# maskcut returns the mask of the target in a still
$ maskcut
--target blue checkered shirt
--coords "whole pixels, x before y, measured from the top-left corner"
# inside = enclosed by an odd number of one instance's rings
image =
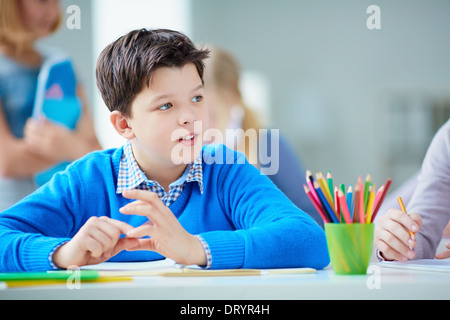
[[[119,168],[118,179],[118,183],[116,193],[121,193],[125,190],[140,189],[155,192],[168,208],[179,196],[182,192],[186,183],[193,182],[197,182],[201,193],[203,193],[203,182],[202,159],[200,155],[192,164],[188,165],[182,176],[177,180],[169,185],[169,190],[167,193],[164,189],[156,180],[149,180],[140,168],[135,159],[132,150],[131,143],[128,141],[124,146]]]

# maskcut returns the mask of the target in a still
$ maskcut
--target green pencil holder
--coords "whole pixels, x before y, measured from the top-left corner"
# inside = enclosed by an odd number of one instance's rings
[[[329,254],[334,273],[340,275],[351,275],[366,274],[370,260],[373,246],[374,226],[373,224],[365,224],[355,223],[351,224],[339,223],[327,223],[325,226],[325,230]]]

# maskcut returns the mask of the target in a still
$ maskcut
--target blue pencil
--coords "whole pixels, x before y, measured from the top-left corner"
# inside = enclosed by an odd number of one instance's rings
[[[323,193],[318,182],[316,181],[314,181],[314,187],[318,195],[320,200],[330,216],[334,223],[339,223],[339,221],[336,216],[333,210],[330,206]]]
[[[353,205],[352,198],[353,196],[352,185],[350,185],[347,192],[346,198],[347,206],[350,212],[352,220],[353,220]]]

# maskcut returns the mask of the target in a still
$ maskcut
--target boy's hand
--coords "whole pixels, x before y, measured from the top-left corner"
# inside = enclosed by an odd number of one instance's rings
[[[137,239],[120,238],[121,235],[126,233],[133,229],[133,227],[124,222],[116,220],[104,216],[102,217],[94,217],[90,218],[71,240],[57,249],[53,255],[53,263],[57,266],[64,269],[75,266],[80,267],[85,265],[96,264],[103,262],[107,260],[121,251],[133,247],[137,245]]]
[[[374,245],[383,255],[386,260],[397,260],[404,261],[414,258],[415,253],[412,249],[416,246],[416,242],[415,237],[412,238],[409,232],[410,230],[414,233],[418,232],[422,224],[421,218],[418,214],[412,213],[408,215],[399,210],[394,209],[390,209],[384,216],[380,217],[376,226],[374,240]]]
[[[140,190],[128,190],[123,192],[123,196],[129,199],[136,199],[137,201],[128,204],[120,209],[120,213],[131,215],[138,215],[147,217],[150,221],[126,233],[128,238],[141,238],[147,236],[151,238],[139,239],[139,245],[128,250],[147,250],[154,251],[181,264],[190,265],[206,265],[206,257],[203,246],[197,238],[189,233],[184,229],[168,207],[166,207],[157,195],[152,192]]]

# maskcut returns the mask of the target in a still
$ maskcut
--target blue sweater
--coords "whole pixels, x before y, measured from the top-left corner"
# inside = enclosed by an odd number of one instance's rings
[[[246,161],[242,164],[244,156],[222,146],[207,146],[203,150],[203,175],[204,191],[202,195],[197,183],[188,183],[180,196],[169,208],[189,233],[202,236],[211,250],[212,260],[211,268],[256,268],[301,267],[324,268],[329,262],[326,240],[323,230],[305,213],[292,204],[272,182]],[[56,246],[71,239],[91,216],[107,216],[137,227],[147,221],[146,217],[122,215],[118,209],[131,201],[116,193],[119,164],[123,148],[92,153],[75,162],[64,172],[56,174],[51,181],[13,207],[0,214],[0,271],[39,271],[51,269],[49,256]],[[159,254],[149,251],[122,252],[109,261],[148,261],[162,258]]]

